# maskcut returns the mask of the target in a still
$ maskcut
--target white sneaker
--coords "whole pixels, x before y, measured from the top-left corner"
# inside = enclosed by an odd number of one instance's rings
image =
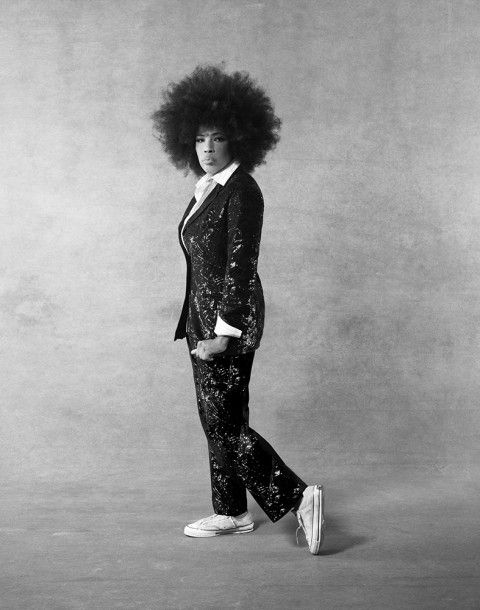
[[[227,534],[239,534],[251,532],[254,528],[254,522],[251,514],[248,511],[236,517],[215,514],[187,525],[184,529],[184,534],[191,537],[210,537]]]
[[[324,491],[322,486],[316,485],[309,486],[304,490],[302,502],[296,512],[296,514],[299,524],[297,531],[301,528],[304,532],[311,553],[318,556],[323,540],[325,527],[324,514]]]

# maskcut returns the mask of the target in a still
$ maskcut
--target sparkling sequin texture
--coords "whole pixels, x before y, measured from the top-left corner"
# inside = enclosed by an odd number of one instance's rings
[[[277,521],[293,507],[301,496],[306,485],[282,460],[267,441],[249,426],[249,393],[248,386],[255,352],[235,356],[221,356],[212,361],[204,361],[191,356],[200,420],[208,441],[213,508],[216,513],[235,516],[247,511],[246,488],[272,521]]]
[[[284,463],[269,444],[249,426],[249,381],[255,351],[259,346],[264,324],[264,302],[262,288],[257,272],[257,266],[263,217],[263,198],[259,187],[251,176],[239,167],[223,187],[217,185],[186,223],[182,234],[183,223],[194,203],[190,203],[179,226],[179,240],[186,258],[187,272],[185,300],[174,338],[186,338],[190,351],[199,341],[216,337],[214,331],[218,314],[228,324],[242,331],[241,338],[230,338],[227,351],[210,362],[191,356],[200,419],[208,441],[213,505],[216,513],[235,516],[247,511],[246,488],[273,522],[278,520],[296,504],[306,486]]]
[[[264,206],[262,194],[254,179],[239,167],[224,187],[217,185],[186,223],[183,231],[183,222],[193,205],[192,199],[179,225],[179,239],[187,262],[187,278],[184,304],[175,335],[176,339],[183,338],[188,334],[195,342],[215,337],[214,330],[218,314],[228,324],[242,331],[241,337],[230,342],[228,353],[233,355],[255,350],[259,347],[263,331],[265,307],[262,286],[257,271]]]

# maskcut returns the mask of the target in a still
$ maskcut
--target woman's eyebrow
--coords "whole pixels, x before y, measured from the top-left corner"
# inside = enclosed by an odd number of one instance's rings
[[[220,131],[215,131],[217,132],[202,132],[198,133],[196,137],[198,137],[208,135],[216,136],[214,135],[220,135],[224,136],[225,135],[224,132]]]

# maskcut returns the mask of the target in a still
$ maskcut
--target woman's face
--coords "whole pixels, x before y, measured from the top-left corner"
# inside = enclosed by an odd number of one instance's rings
[[[225,133],[222,129],[214,127],[207,127],[201,126],[198,131],[196,139],[196,151],[199,163],[201,167],[207,174],[212,175],[216,174],[224,168],[231,162],[232,158],[229,151],[228,142]]]

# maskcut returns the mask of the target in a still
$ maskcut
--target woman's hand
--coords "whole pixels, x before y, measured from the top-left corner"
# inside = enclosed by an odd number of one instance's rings
[[[202,360],[206,360],[210,361],[214,359],[214,356],[223,352],[227,349],[229,338],[228,336],[218,336],[213,339],[204,340],[197,343],[197,347],[195,349],[191,350],[191,354],[195,355]]]

